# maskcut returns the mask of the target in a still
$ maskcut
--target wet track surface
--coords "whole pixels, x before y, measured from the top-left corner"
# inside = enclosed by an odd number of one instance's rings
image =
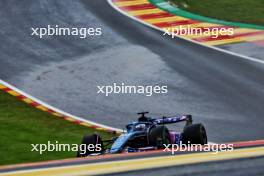
[[[264,65],[245,60],[186,42],[179,39],[173,40],[166,37],[161,33],[144,26],[118,13],[109,6],[105,0],[88,0],[84,1],[58,0],[18,0],[0,0],[1,43],[0,50],[0,78],[14,85],[32,95],[54,106],[71,113],[97,122],[122,128],[126,124],[135,118],[135,113],[146,109],[156,115],[173,115],[177,113],[189,113],[194,115],[194,120],[205,124],[208,131],[210,141],[222,142],[261,139],[264,135],[264,123],[261,123],[264,112],[263,104],[264,100]],[[70,27],[102,27],[103,35],[84,39],[76,37],[52,37],[40,39],[31,35],[30,27],[43,27],[49,24]],[[123,82],[130,85],[168,85],[169,94],[165,95],[156,95],[149,97],[142,95],[112,95],[107,97],[97,94],[97,85],[111,85],[115,82],[119,84]]]
[[[236,146],[235,151],[228,153],[210,153],[190,152],[176,151],[174,155],[167,151],[153,151],[134,153],[127,153],[111,155],[96,156],[92,156],[85,158],[80,158],[61,160],[57,160],[46,162],[32,163],[2,167],[0,167],[0,175],[5,175],[6,174],[10,176],[27,174],[28,175],[36,175],[40,174],[45,175],[61,175],[65,174],[72,175],[99,175],[104,173],[104,175],[140,175],[144,176],[153,175],[161,175],[170,176],[175,175],[179,176],[184,175],[222,175],[226,173],[229,175],[242,176],[254,175],[255,176],[262,175],[264,170],[263,165],[263,154],[259,155],[254,152],[263,151],[263,147],[257,147],[264,144],[249,144],[248,142],[247,147],[243,147]],[[142,163],[144,159],[144,167],[136,167],[138,163]],[[152,160],[154,156],[157,160]],[[105,168],[104,171],[99,168]],[[120,173],[116,173],[118,169]],[[251,151],[251,154],[246,152]],[[169,161],[175,161],[172,163]]]
[[[159,169],[155,169],[139,171],[122,173],[118,174],[109,174],[109,175],[124,176],[122,175],[129,176],[137,175],[146,176],[160,176],[158,175],[167,176],[194,176],[192,175],[201,176],[205,176],[203,175],[212,176],[221,176],[227,173],[229,176],[229,174],[235,176],[248,176],[250,175],[259,176],[263,175],[263,167],[264,157],[256,157],[258,158],[254,158],[235,160],[224,161],[205,163],[192,165],[172,167],[165,168]]]
[[[231,51],[237,53],[244,54],[242,55],[248,56],[259,59],[264,60],[264,45],[261,43],[258,44],[257,42],[253,43],[244,43],[230,44],[219,46],[219,48],[220,48]]]

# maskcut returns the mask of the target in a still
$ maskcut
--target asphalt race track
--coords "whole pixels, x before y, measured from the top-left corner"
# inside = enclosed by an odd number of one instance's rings
[[[36,163],[31,163],[12,166],[0,167],[0,176],[23,176],[46,175],[101,175],[140,175],[144,176],[153,175],[162,175],[166,176],[179,175],[216,175],[222,175],[224,174],[242,176],[255,175],[253,176],[263,175],[263,154],[264,150],[262,141],[262,147],[247,146],[247,148],[237,148],[232,152],[223,152],[216,154],[211,153],[187,152],[176,152],[174,156],[169,152],[155,151],[151,151],[139,153],[133,153],[97,156],[84,158],[79,158]]]
[[[264,158],[262,157],[258,157],[260,158],[253,158],[237,160],[232,160],[216,162],[212,162],[204,164],[204,163],[200,164],[190,165],[174,167],[170,167],[159,169],[153,169],[138,171],[121,173],[117,174],[107,174],[110,176],[110,175],[121,176],[131,176],[135,175],[148,176],[160,175],[165,176],[175,176],[173,175],[182,176],[193,176],[191,175],[202,176],[206,175],[209,176],[221,176],[227,173],[231,175],[241,176],[245,176],[252,175],[252,176],[261,175],[263,172],[263,164]],[[216,169],[218,169],[217,171],[216,173]]]
[[[264,100],[264,65],[219,52],[178,39],[174,40],[168,38],[161,33],[136,22],[118,13],[104,0],[85,0],[81,1],[61,0],[0,0],[0,7],[1,42],[0,51],[0,78],[14,85],[32,95],[56,107],[76,115],[105,124],[121,128],[135,118],[135,113],[146,109],[156,115],[173,115],[177,113],[189,113],[194,115],[195,121],[204,123],[207,127],[210,141],[221,142],[261,139],[264,135],[264,123],[261,123],[264,112],[263,104]],[[70,27],[102,27],[103,35],[99,37],[93,37],[85,39],[81,39],[74,37],[53,37],[41,39],[31,35],[31,27],[43,27],[49,24]],[[115,82],[120,83],[124,82],[131,85],[168,85],[169,93],[165,95],[155,95],[151,97],[140,95],[112,95],[108,97],[97,93],[96,85],[110,85]]]
[[[1,27],[0,36],[1,40],[0,51],[0,78],[14,85],[32,95],[54,106],[71,113],[101,123],[121,128],[130,121],[135,119],[135,113],[146,109],[156,115],[173,115],[177,113],[189,113],[194,115],[194,120],[205,124],[209,135],[209,140],[215,142],[223,142],[262,139],[264,135],[264,126],[262,122],[264,111],[263,105],[264,99],[264,65],[256,63],[190,43],[180,39],[169,39],[158,32],[128,18],[115,11],[105,0],[0,0],[0,23]],[[255,175],[263,173],[263,157],[213,162],[208,163],[157,169],[147,171],[126,172],[119,175],[194,175],[222,175],[227,173],[231,175]],[[41,39],[31,35],[30,27],[44,27],[49,24],[70,27],[102,27],[103,36],[84,39],[73,37],[53,37]],[[115,82],[136,85],[168,85],[169,91],[168,95],[155,95],[151,97],[147,97],[140,95],[113,95],[106,97],[97,93],[96,85],[110,85]]]

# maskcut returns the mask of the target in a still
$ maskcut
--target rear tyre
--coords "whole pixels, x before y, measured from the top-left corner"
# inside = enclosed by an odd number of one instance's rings
[[[79,146],[79,149],[77,153],[77,157],[84,157],[90,155],[94,153],[103,153],[103,145],[102,140],[100,136],[101,135],[94,134],[92,135],[84,136],[82,140],[82,145]],[[89,146],[90,144],[90,148],[93,145],[95,146],[94,150],[90,149],[89,151]],[[97,149],[99,148],[95,147],[100,145],[101,147],[100,146],[99,150]]]
[[[168,144],[170,143],[169,130],[164,126],[158,126],[158,127],[150,129],[149,136],[148,135],[149,143],[152,147],[153,146],[160,148],[164,148],[164,145],[162,144]]]
[[[187,125],[184,129],[182,135],[182,143],[184,144],[188,144],[189,141],[189,144],[200,144],[202,145],[207,144],[207,136],[205,128],[202,124],[194,124],[190,125]]]

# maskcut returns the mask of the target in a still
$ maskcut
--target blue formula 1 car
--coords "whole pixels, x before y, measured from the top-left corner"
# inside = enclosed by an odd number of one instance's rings
[[[154,149],[159,149],[163,148],[165,144],[178,144],[181,142],[184,144],[200,144],[202,145],[207,144],[207,136],[205,128],[201,123],[193,124],[192,115],[184,115],[172,117],[164,117],[156,119],[150,117],[146,117],[147,112],[141,112],[137,114],[141,116],[136,121],[127,125],[126,126],[126,131],[121,135],[110,140],[103,141],[101,137],[97,133],[89,136],[84,136],[83,138],[81,147],[86,148],[85,152],[78,151],[77,157],[82,157],[90,155],[96,155],[108,153],[112,154],[126,152],[137,152],[149,150]],[[186,123],[182,131],[178,132],[173,130],[169,130],[166,126],[168,124],[179,123],[177,122],[186,122]],[[101,149],[94,151],[88,150],[88,145],[99,145]]]

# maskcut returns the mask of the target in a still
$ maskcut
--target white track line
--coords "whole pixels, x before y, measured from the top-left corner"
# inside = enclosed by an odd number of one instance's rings
[[[32,96],[15,87],[4,81],[0,79],[0,84],[4,85],[9,88],[27,97],[40,104],[52,110],[61,114],[72,118],[76,120],[78,120],[82,122],[89,123],[89,124],[97,126],[102,128],[111,130],[113,131],[122,132],[122,130],[120,129],[108,126],[98,123],[82,118],[68,113],[52,106]]]
[[[236,53],[219,48],[207,45],[200,42],[195,41],[187,38],[185,38],[181,36],[175,36],[177,37],[193,43],[204,46],[205,47],[209,48],[225,53],[235,56],[240,57],[242,59],[253,61],[259,63],[264,64],[264,60],[259,59],[251,57]],[[113,0],[107,0],[110,5],[116,10],[122,14],[138,22],[155,29],[158,30],[162,32],[165,32],[162,29],[150,24],[143,21],[135,17],[128,14],[122,10],[117,7],[112,1]]]

